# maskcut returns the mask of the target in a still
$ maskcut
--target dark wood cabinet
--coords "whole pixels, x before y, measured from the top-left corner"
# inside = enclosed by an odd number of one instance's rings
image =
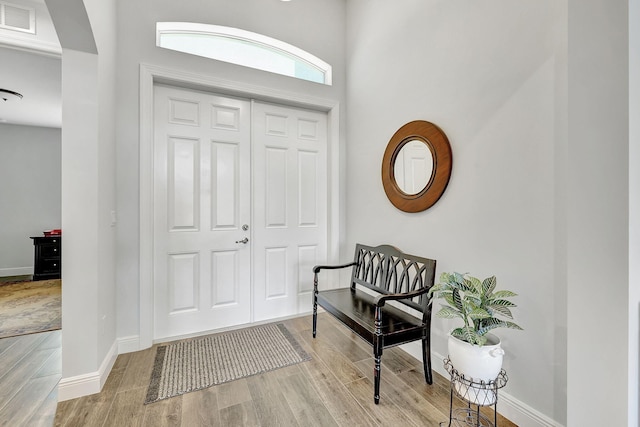
[[[31,237],[34,244],[34,270],[33,281],[39,280],[56,279],[61,278],[61,237],[56,236],[54,237]]]

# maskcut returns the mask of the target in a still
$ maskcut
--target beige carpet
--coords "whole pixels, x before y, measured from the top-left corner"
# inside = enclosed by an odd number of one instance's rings
[[[53,330],[61,329],[61,279],[30,282],[25,282],[5,284],[0,283],[0,339],[18,335],[23,335]]]

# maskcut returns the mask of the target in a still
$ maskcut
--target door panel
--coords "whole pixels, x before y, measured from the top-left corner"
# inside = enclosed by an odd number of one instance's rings
[[[298,175],[299,179],[298,192],[298,201],[299,205],[298,214],[298,226],[303,227],[319,227],[318,217],[319,211],[317,203],[318,199],[319,176],[318,165],[318,153],[300,151],[298,154]]]
[[[236,213],[239,206],[239,192],[236,186],[236,180],[239,173],[239,148],[236,144],[232,144],[221,142],[212,142],[212,155],[211,160],[212,164],[211,169],[217,173],[212,175],[212,185],[213,191],[211,214],[212,214],[211,223],[213,229],[237,229],[239,225],[237,221],[238,217]]]
[[[325,113],[263,103],[254,102],[252,119],[253,141],[252,149],[254,169],[254,239],[253,246],[254,268],[254,321],[263,320],[311,311],[312,267],[326,259],[327,245],[327,118]]]
[[[171,298],[169,308],[169,315],[185,312],[198,310],[198,299],[199,290],[197,285],[199,276],[198,272],[199,264],[199,253],[183,253],[181,254],[168,254],[169,262],[168,287]]]
[[[287,284],[287,247],[273,247],[271,248],[265,248],[265,265],[266,265],[264,281],[265,289],[265,298],[268,300],[278,298],[286,297],[288,293]]]
[[[266,211],[265,226],[269,228],[278,227],[285,227],[287,224],[287,216],[288,210],[287,205],[289,201],[287,197],[287,150],[279,147],[265,147],[264,154],[265,161],[264,180],[264,203],[266,206]]]
[[[199,227],[199,210],[200,193],[199,186],[200,172],[199,168],[200,160],[200,141],[196,139],[176,138],[169,138],[168,163],[168,190],[167,205],[170,231],[186,230],[197,231]]]
[[[238,283],[237,274],[240,269],[238,251],[217,251],[212,253],[212,284],[233,283]],[[239,286],[212,286],[211,293],[211,307],[219,307],[228,305],[239,304],[237,290]],[[246,269],[249,266],[241,266]]]
[[[250,322],[250,247],[235,242],[248,235],[241,226],[250,222],[250,101],[217,96],[202,92],[159,86],[154,88],[155,102],[154,175],[154,339],[190,334]]]

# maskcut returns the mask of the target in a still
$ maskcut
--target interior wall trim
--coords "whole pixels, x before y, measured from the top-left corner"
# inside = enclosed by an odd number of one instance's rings
[[[0,268],[0,277],[14,276],[31,275],[33,274],[34,270],[33,266],[29,266],[31,267],[24,267],[4,268]]]
[[[30,53],[57,58],[61,58],[62,54],[62,50],[60,46],[40,41],[26,40],[24,38],[12,37],[2,34],[0,34],[0,47],[24,51]]]
[[[134,352],[140,350],[140,340],[139,335],[134,335],[126,337],[118,338],[117,340],[118,350],[118,354],[122,354]]]
[[[72,377],[62,378],[58,385],[58,402],[69,400],[97,393],[101,391],[114,364],[118,355],[118,343],[115,339],[112,345],[106,355],[97,371]]]

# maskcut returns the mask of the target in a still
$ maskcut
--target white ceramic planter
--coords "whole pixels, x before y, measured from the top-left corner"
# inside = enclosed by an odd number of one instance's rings
[[[483,346],[472,345],[449,335],[448,346],[449,359],[455,370],[469,382],[478,383],[482,382],[487,383],[496,380],[501,370],[502,366],[504,351],[500,345],[500,339],[494,335],[487,333],[487,344]],[[462,382],[456,384],[456,391],[472,403],[484,405],[489,405],[495,403],[495,392],[492,388],[486,389],[480,389],[473,387],[469,387]]]
[[[486,345],[482,346],[473,345],[449,335],[448,348],[449,358],[454,368],[467,379],[478,382],[482,381],[487,382],[495,380],[498,376],[502,367],[503,358],[504,352],[500,345],[500,339],[496,336],[491,334],[487,334],[488,341]]]

